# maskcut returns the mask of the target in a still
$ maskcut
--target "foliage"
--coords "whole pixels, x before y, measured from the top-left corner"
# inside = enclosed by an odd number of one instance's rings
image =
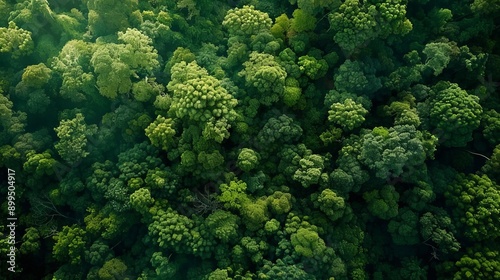
[[[59,137],[60,141],[54,145],[55,147],[61,157],[66,161],[71,164],[75,163],[85,157],[90,153],[85,150],[87,143],[87,137],[93,135],[96,130],[96,126],[87,126],[85,122],[84,117],[81,113],[77,113],[74,119],[62,120],[57,128],[54,129]]]
[[[168,119],[164,117],[159,115],[154,122],[151,123],[145,130],[146,135],[150,140],[153,145],[164,150],[168,150],[172,146],[174,142],[173,136],[177,133],[175,132],[173,120],[169,118]]]
[[[363,197],[368,204],[367,206],[369,211],[376,217],[388,220],[398,215],[398,203],[399,195],[396,191],[393,186],[385,185],[379,190],[374,190],[364,193]]]
[[[500,144],[498,144],[494,149],[492,154],[491,159],[488,160],[482,168],[482,171],[487,174],[490,179],[496,180],[497,183],[500,182]]]
[[[481,121],[484,127],[483,133],[485,138],[491,143],[489,144],[495,145],[496,143],[500,143],[500,113],[499,113],[495,110],[492,109],[484,113]]]
[[[93,36],[100,36],[114,34],[119,31],[122,31],[138,21],[139,14],[137,9],[138,5],[138,1],[134,0],[129,0],[122,2],[112,1],[106,2],[94,0],[87,0],[85,3],[88,9],[89,30]]]
[[[22,82],[25,86],[35,88],[41,88],[50,80],[52,71],[45,64],[41,63],[40,64],[27,66],[24,71],[22,77]]]
[[[334,40],[346,53],[350,54],[378,37],[385,38],[392,34],[399,34],[403,35],[412,30],[412,24],[406,17],[406,1],[394,0],[374,2],[363,2],[356,0],[349,0],[342,3],[338,10],[329,15],[330,25],[335,32]]]
[[[95,90],[95,77],[90,68],[90,60],[94,47],[92,44],[77,40],[72,40],[67,42],[61,50],[58,56],[53,59],[52,64],[52,68],[62,76],[62,85],[59,91],[61,96],[75,102],[86,100],[88,95],[92,94]]]
[[[235,8],[228,11],[222,23],[228,30],[231,36],[239,36],[241,35],[246,36],[255,35],[271,28],[272,22],[267,13],[256,10],[254,6],[250,5],[251,6],[246,5],[241,8]]]
[[[427,212],[422,215],[420,219],[421,228],[421,232],[422,238],[426,240],[427,244],[431,242],[435,243],[440,251],[444,253],[454,252],[458,251],[461,247],[455,236],[457,234],[456,229],[451,219],[447,213],[441,209],[435,209],[431,212]]]
[[[220,239],[224,243],[228,242],[236,237],[238,233],[237,231],[239,222],[239,217],[226,211],[222,210],[217,210],[206,218],[206,223],[209,231],[215,238]]]
[[[370,168],[376,172],[376,176],[383,179],[391,176],[398,177],[406,170],[411,170],[423,164],[427,154],[432,155],[436,141],[435,138],[425,139],[426,135],[416,130],[414,126],[404,125],[399,125],[388,129],[380,127],[373,129],[370,133],[363,135],[360,160]],[[425,145],[428,140],[430,145]]]
[[[428,101],[432,104],[430,110],[430,121],[432,126],[439,130],[441,140],[443,145],[454,147],[458,147],[463,146],[472,139],[472,131],[479,127],[482,110],[478,97],[470,94],[460,88],[458,84],[450,83],[443,83],[435,86],[436,95]]]
[[[151,211],[153,216],[152,221],[148,228],[149,230],[149,235],[154,239],[156,244],[161,248],[175,250],[178,252],[187,252],[187,247],[189,243],[193,241],[193,237],[190,231],[194,225],[192,220],[187,217],[177,213],[177,212],[170,208],[165,210],[159,209],[152,209]]]
[[[388,225],[387,231],[391,234],[394,243],[398,245],[410,245],[417,244],[419,241],[418,231],[417,228],[418,222],[418,218],[417,214],[408,208],[402,208],[399,212],[396,218],[391,220]]]
[[[100,279],[107,280],[117,279],[116,278],[127,280],[131,278],[125,276],[126,274],[127,266],[120,260],[116,258],[114,258],[104,263],[103,267],[99,269],[98,274]]]
[[[313,155],[308,155],[300,159],[298,163],[300,167],[296,170],[293,176],[293,179],[301,183],[303,187],[308,187],[314,184],[319,183],[322,176],[322,172],[324,167],[324,159],[320,155],[312,154]]]
[[[325,249],[325,244],[323,240],[318,236],[318,233],[310,229],[301,228],[291,235],[291,242],[294,247],[296,252],[300,255],[310,258],[314,256],[321,255]]]
[[[109,43],[107,44],[97,44],[96,49],[90,61],[95,73],[97,74],[96,83],[101,94],[107,98],[114,99],[120,94],[128,93],[132,88],[132,83],[131,76],[136,77],[141,77],[138,75],[148,75],[159,66],[157,59],[158,56],[156,50],[151,46],[152,40],[148,37],[136,29],[128,29],[124,32],[118,32],[118,38],[120,44]]]
[[[307,56],[302,56],[298,58],[298,64],[300,68],[301,72],[305,73],[308,77],[314,80],[321,78],[325,75],[328,69],[328,65],[326,61],[323,59],[319,60],[312,56],[306,55]]]
[[[313,194],[312,199],[315,207],[319,208],[323,212],[333,221],[338,219],[342,217],[346,206],[345,201],[343,197],[339,196],[333,191],[330,189],[325,189],[319,194]]]
[[[278,101],[279,95],[284,91],[287,74],[284,68],[275,60],[274,56],[264,53],[252,52],[248,61],[244,62],[245,69],[240,72],[239,75],[245,78],[246,84],[253,87],[261,94],[258,98],[262,104],[268,106],[277,101]]]
[[[346,60],[343,64],[339,67],[334,76],[335,84],[335,88],[340,92],[345,92],[357,94],[365,94],[369,95],[377,91],[381,86],[381,80],[374,75],[375,69],[364,63],[359,61]]]
[[[445,196],[447,199],[447,204],[453,207],[453,216],[455,223],[461,227],[465,236],[473,240],[483,240],[497,237],[498,233],[497,229],[499,225],[497,216],[500,214],[498,210],[498,204],[500,192],[497,184],[484,175],[480,176],[473,174],[467,176],[460,176],[454,184],[450,184]]]
[[[185,118],[195,122],[205,122],[213,117],[218,119],[223,118],[230,120],[234,119],[235,113],[233,109],[237,105],[237,100],[233,98],[229,92],[222,86],[220,81],[214,77],[209,75],[207,71],[195,62],[187,63],[181,62],[174,65],[171,70],[172,74],[171,81],[167,86],[168,90],[173,93],[171,106],[168,113],[173,117],[181,119]]]
[[[449,44],[441,42],[434,43],[428,43],[423,50],[422,53],[426,55],[426,60],[424,65],[429,68],[433,69],[433,74],[436,76],[442,73],[443,69],[447,66],[451,59],[452,48]]]
[[[260,155],[253,150],[248,148],[243,148],[240,152],[238,156],[238,165],[243,171],[247,171],[247,172],[257,167],[259,160]]]
[[[282,115],[277,118],[271,118],[266,122],[264,126],[259,132],[257,136],[256,143],[259,148],[264,149],[272,147],[273,144],[278,144],[291,143],[297,140],[301,135],[303,131],[301,127],[290,117],[286,115]]]
[[[284,262],[280,258],[274,263],[268,262],[262,267],[262,271],[258,275],[259,279],[272,279],[283,280],[287,279],[294,280],[303,280],[307,279],[314,280],[315,278],[314,276],[309,274],[303,270],[300,266],[296,265],[289,265]]]
[[[22,241],[23,239],[22,244],[20,248],[20,251],[24,254],[35,253],[40,250],[40,235],[39,231],[35,228],[34,227],[30,227],[23,236]]]
[[[329,112],[328,120],[331,122],[340,126],[346,130],[351,130],[359,126],[363,123],[365,119],[364,116],[369,112],[360,104],[355,103],[352,99],[348,98],[349,99],[345,99],[343,103],[333,103],[330,108]]]
[[[57,160],[53,159],[51,154],[49,150],[48,150],[40,154],[36,154],[33,150],[26,155],[27,159],[23,166],[24,170],[38,176],[47,175],[52,175],[55,169],[55,165],[57,164]]]
[[[14,21],[10,21],[8,27],[0,27],[0,53],[10,53],[14,59],[22,55],[26,55],[32,52],[34,47],[31,35],[31,32],[18,27]]]
[[[499,261],[500,103],[498,91],[500,52],[498,30],[498,0],[443,1],[409,0],[215,0],[87,1],[0,0],[0,148],[2,217],[16,217],[14,241],[11,220],[0,228],[0,252],[7,256],[16,251],[16,279],[242,279],[498,279]],[[3,261],[2,273],[12,264]]]
[[[455,263],[456,271],[452,279],[465,279],[474,277],[489,278],[496,278],[500,277],[498,270],[500,264],[499,259],[499,253],[498,249],[491,249],[484,247],[475,246],[472,248],[468,248],[465,255],[463,256]]]
[[[293,13],[293,17],[291,21],[290,28],[294,31],[298,33],[302,32],[311,31],[315,28],[316,23],[316,19],[313,15],[309,14],[303,10],[301,9],[296,9]]]
[[[83,257],[84,250],[86,247],[86,241],[85,230],[84,230],[76,226],[67,227],[69,226],[64,226],[61,232],[54,236],[55,244],[53,250],[53,254],[57,259],[62,260],[69,258],[71,264],[78,264],[82,261]]]

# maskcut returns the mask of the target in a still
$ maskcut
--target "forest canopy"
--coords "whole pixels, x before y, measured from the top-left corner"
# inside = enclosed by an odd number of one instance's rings
[[[225,280],[230,279],[326,279],[500,279],[500,19],[499,1],[357,0],[120,0],[0,0],[0,129],[1,203],[0,247],[1,259],[15,252],[15,265],[1,261],[2,279],[141,279]],[[6,224],[7,217],[16,217],[15,237]]]

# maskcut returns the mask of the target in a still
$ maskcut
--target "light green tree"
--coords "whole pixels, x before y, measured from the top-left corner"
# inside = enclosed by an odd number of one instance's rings
[[[74,119],[62,120],[57,128],[53,129],[56,131],[57,135],[60,140],[55,144],[55,147],[60,156],[66,161],[71,164],[73,164],[86,157],[90,153],[86,151],[87,141],[88,143],[87,137],[93,135],[97,129],[96,125],[92,125],[88,126],[85,122],[84,117],[81,113],[77,113]]]

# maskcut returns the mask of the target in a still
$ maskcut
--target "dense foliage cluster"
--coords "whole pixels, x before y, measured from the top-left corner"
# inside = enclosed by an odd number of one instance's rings
[[[8,228],[0,224],[0,253],[4,257],[13,245],[16,249],[16,274],[7,271],[8,262],[1,261],[1,278],[12,279],[180,279],[184,280],[279,279],[500,279],[500,73],[499,2],[482,0],[437,1],[419,0],[229,0],[86,0],[82,1],[0,0],[0,135],[1,197],[7,197],[7,169],[16,170],[16,244],[9,244]],[[2,198],[1,217],[6,222],[8,202]]]

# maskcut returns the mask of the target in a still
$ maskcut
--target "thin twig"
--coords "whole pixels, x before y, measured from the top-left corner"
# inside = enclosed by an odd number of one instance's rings
[[[490,158],[489,158],[484,155],[478,153],[472,152],[468,150],[464,150],[471,154],[483,157],[484,158],[487,160],[490,160]]]

